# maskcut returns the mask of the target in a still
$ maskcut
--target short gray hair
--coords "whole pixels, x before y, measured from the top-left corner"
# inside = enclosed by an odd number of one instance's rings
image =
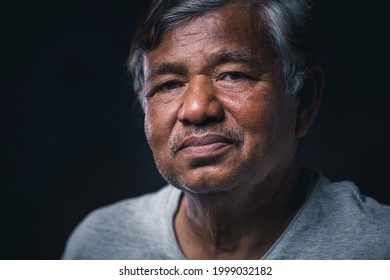
[[[136,93],[140,93],[144,86],[143,54],[157,47],[160,40],[166,32],[184,22],[200,16],[225,5],[237,3],[250,6],[258,20],[258,26],[264,30],[281,71],[284,83],[284,89],[287,94],[296,94],[301,88],[305,71],[313,62],[318,44],[319,38],[315,22],[316,10],[311,0],[154,0],[151,5],[143,20],[139,24],[135,34],[128,61],[128,70],[133,79],[133,85]],[[141,102],[144,102],[143,97],[140,96]]]

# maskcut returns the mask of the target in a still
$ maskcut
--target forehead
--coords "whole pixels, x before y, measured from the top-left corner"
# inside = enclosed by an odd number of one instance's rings
[[[157,47],[150,51],[146,52],[145,57],[146,66],[157,63],[161,61],[172,60],[177,61],[181,55],[193,56],[193,59],[200,59],[213,53],[226,51],[239,50],[244,50],[249,54],[257,57],[261,55],[261,51],[265,45],[259,31],[259,25],[252,13],[249,5],[237,4],[231,4],[216,9],[205,14],[179,24],[165,33],[162,37]]]

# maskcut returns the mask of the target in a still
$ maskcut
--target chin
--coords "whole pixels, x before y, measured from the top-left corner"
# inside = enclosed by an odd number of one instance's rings
[[[196,194],[209,194],[226,192],[234,190],[244,186],[253,185],[254,181],[258,182],[261,178],[262,170],[259,165],[250,160],[240,162],[234,161],[226,161],[222,163],[205,165],[204,162],[199,166],[185,164],[183,165],[164,165],[162,161],[156,161],[156,165],[160,173],[166,181],[175,187],[185,192]]]
[[[194,194],[214,194],[218,193],[227,192],[232,189],[232,186],[230,185],[213,184],[207,183],[204,184],[200,183],[192,183],[188,184],[182,183],[184,184],[176,185],[172,185],[181,190],[185,192],[191,193]]]
[[[211,174],[200,174],[196,176],[189,178],[189,176],[185,176],[181,175],[177,176],[165,176],[163,173],[163,177],[173,186],[185,192],[196,194],[209,194],[225,192],[229,191],[235,188],[236,185],[239,185],[239,178],[236,176],[218,176],[216,172]]]

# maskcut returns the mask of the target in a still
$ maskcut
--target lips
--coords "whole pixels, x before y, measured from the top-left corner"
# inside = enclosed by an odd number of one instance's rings
[[[185,139],[179,147],[178,151],[181,151],[185,153],[196,154],[208,154],[218,150],[228,145],[233,144],[233,141],[225,136],[213,134],[206,135],[196,136],[191,136]]]

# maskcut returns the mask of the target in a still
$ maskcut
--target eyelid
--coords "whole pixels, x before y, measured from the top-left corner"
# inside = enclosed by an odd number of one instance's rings
[[[245,79],[252,80],[257,80],[252,75],[246,72],[242,71],[226,71],[217,76],[216,81],[221,81],[225,80],[232,81],[237,81]],[[239,77],[228,79],[230,78],[226,78],[230,75],[238,75]]]
[[[185,83],[185,82],[179,79],[167,79],[158,83],[154,86],[151,86],[150,90],[148,91],[146,96],[148,96],[148,97],[152,96],[156,93],[162,90],[170,91],[176,89],[176,88],[184,85]],[[165,87],[169,85],[170,84],[175,85],[175,88],[171,89],[162,89]]]

